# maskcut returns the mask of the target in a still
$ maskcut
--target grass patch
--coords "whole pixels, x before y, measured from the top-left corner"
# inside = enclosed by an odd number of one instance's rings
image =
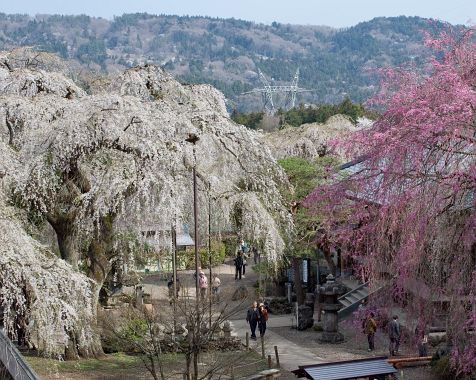
[[[62,374],[61,378],[81,379],[85,378],[102,379],[113,377],[117,379],[147,379],[152,378],[142,363],[140,356],[121,353],[107,354],[103,359],[83,359],[76,361],[61,361],[49,358],[44,358],[26,354],[25,359],[42,378],[52,378]],[[231,364],[234,368],[235,377],[249,376],[267,368],[267,361],[262,359],[255,351],[242,352],[204,352],[200,357],[200,362],[210,364],[218,360],[225,364],[220,373],[229,372]],[[163,354],[164,371],[166,375],[170,375],[170,379],[182,379],[182,372],[184,368],[185,358],[183,354],[169,354]]]
[[[137,369],[138,367],[143,368],[142,362],[139,356],[128,355],[123,353],[115,353],[107,355],[102,359],[83,359],[76,361],[62,361],[50,358],[44,358],[36,356],[25,356],[26,359],[36,372],[40,374],[63,373],[80,373],[95,372],[97,371],[111,373],[118,371],[123,371],[126,369]]]

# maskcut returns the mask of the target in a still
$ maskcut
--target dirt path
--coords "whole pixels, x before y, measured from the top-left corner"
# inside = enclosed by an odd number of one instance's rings
[[[284,377],[290,376],[289,371],[296,369],[300,365],[304,365],[343,360],[348,360],[387,355],[387,336],[379,331],[376,337],[376,350],[372,353],[367,352],[366,337],[359,331],[354,331],[352,326],[348,323],[341,324],[340,328],[346,338],[344,342],[336,345],[318,343],[320,333],[311,329],[304,331],[298,331],[292,328],[292,315],[270,315],[268,323],[268,330],[265,337],[265,352],[275,360],[274,345],[278,346],[281,365],[285,372]],[[240,280],[234,280],[235,271],[232,260],[228,259],[226,263],[213,268],[213,273],[217,273],[222,283],[221,300],[240,306],[237,312],[230,318],[233,329],[233,334],[241,339],[245,344],[245,337],[249,327],[245,321],[246,311],[256,297],[254,285],[258,282],[258,276],[251,268],[252,264],[247,266],[245,276]],[[144,281],[145,290],[150,293],[155,300],[168,304],[168,296],[167,281],[153,274]],[[194,270],[180,271],[178,275],[184,288],[183,293],[188,295],[191,299],[195,299],[195,284],[193,276]],[[415,380],[434,380],[434,376],[428,367],[405,369],[402,375]],[[246,286],[249,296],[245,303],[234,302],[230,301],[233,293],[239,286]],[[402,355],[415,356],[415,347],[402,345]],[[249,344],[257,353],[261,355],[261,344],[259,340]],[[204,270],[207,276],[209,276],[208,270]]]

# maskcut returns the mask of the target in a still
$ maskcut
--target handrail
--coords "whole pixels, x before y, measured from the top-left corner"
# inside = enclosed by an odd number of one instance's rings
[[[0,328],[0,360],[13,379],[14,380],[39,380],[38,375],[34,371],[25,361],[21,354],[15,346],[10,340],[7,336],[2,328]]]
[[[362,284],[346,293],[337,299],[339,300],[343,299],[348,295],[355,292],[356,291],[361,289],[366,286],[370,283],[370,281],[366,281],[368,282]]]
[[[359,302],[355,302],[351,304],[340,309],[337,314],[338,314],[339,318],[343,318],[349,314],[351,312],[352,312],[357,309]],[[372,291],[371,292],[369,288],[369,292],[366,297],[361,298],[363,299],[368,299],[370,296],[384,288],[384,287],[388,285],[389,284],[384,284],[372,289]],[[349,292],[345,294],[340,298],[339,299],[343,298],[349,294],[363,288],[364,286],[369,284],[369,281],[364,284],[360,285],[356,288]]]

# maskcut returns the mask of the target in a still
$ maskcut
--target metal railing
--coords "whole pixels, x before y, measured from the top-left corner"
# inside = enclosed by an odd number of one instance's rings
[[[339,300],[344,299],[349,295],[356,292],[357,291],[363,289],[364,287],[368,287],[368,286],[370,282],[369,281],[360,285],[346,293],[337,299]]]
[[[25,361],[21,354],[15,346],[6,335],[3,329],[0,327],[0,360],[3,364],[3,365],[9,373],[13,380],[39,380],[38,375],[34,371]]]
[[[372,288],[372,290],[369,289],[367,296],[362,298],[357,302],[355,302],[350,305],[343,308],[339,310],[338,314],[339,320],[341,320],[349,315],[358,309],[360,302],[364,299],[368,299],[376,293],[387,287],[390,284],[386,283],[381,283],[376,286]],[[337,299],[339,300],[343,299],[349,295],[368,286],[370,282],[365,282],[367,283],[362,284]]]

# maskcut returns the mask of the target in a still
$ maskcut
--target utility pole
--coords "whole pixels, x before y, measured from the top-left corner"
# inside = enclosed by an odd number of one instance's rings
[[[209,327],[211,330],[212,320],[212,272],[211,239],[211,184],[209,181],[208,186],[208,248],[209,270],[209,323]]]
[[[199,142],[199,137],[194,134],[189,134],[188,138],[184,141],[186,141],[193,144],[193,155],[194,159],[192,172],[193,174],[193,198],[194,220],[194,235],[195,243],[194,247],[195,259],[195,267],[196,279],[195,283],[196,291],[196,314],[197,330],[198,332],[200,327],[199,308],[199,301],[200,296],[199,291],[199,255],[198,250],[199,246],[198,231],[198,211],[197,188],[196,158],[195,149],[195,145],[198,140]]]
[[[177,282],[177,277],[176,256],[177,248],[176,241],[176,229],[175,224],[172,224],[172,259],[173,281],[173,294],[172,298],[173,302],[173,311],[174,315],[173,322],[173,336],[175,340],[176,326],[176,310]]]

